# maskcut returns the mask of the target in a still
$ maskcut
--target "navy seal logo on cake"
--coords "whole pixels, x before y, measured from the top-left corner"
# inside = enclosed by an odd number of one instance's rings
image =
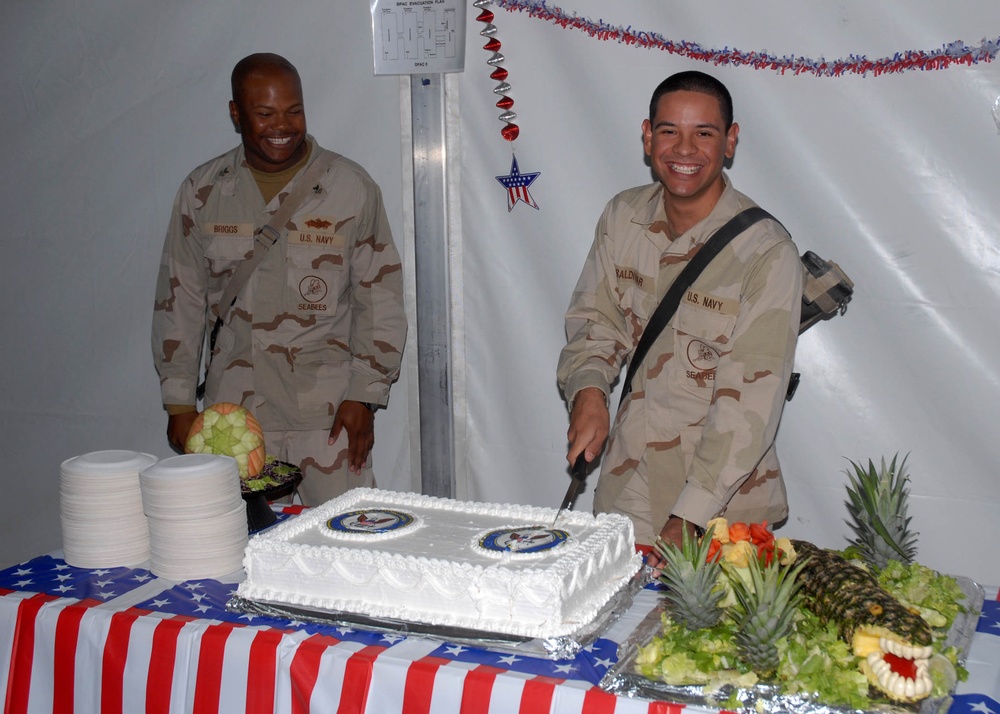
[[[568,541],[569,533],[565,530],[549,528],[538,525],[510,527],[490,531],[480,536],[477,543],[478,547],[488,552],[496,553],[538,554],[559,547]]]
[[[339,534],[387,534],[408,527],[414,523],[414,516],[405,512],[389,509],[373,508],[352,511],[340,514],[327,521],[327,527],[332,531]]]

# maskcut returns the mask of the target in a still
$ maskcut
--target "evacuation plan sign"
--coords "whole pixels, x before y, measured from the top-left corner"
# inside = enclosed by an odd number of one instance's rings
[[[464,67],[465,24],[467,0],[371,0],[375,74],[429,74],[462,71]]]

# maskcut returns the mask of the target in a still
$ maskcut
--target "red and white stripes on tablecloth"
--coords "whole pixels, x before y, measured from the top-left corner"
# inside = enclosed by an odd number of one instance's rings
[[[449,660],[430,655],[441,643],[421,638],[409,638],[390,647],[343,641],[332,636],[159,614],[134,608],[118,612],[95,600],[80,600],[0,589],[0,684],[6,692],[6,714],[25,714],[34,712],[128,714],[245,712],[252,714],[322,712],[388,714],[437,714],[447,712],[470,714],[557,714],[678,714],[685,706],[616,697],[584,682],[511,672],[480,664]]]

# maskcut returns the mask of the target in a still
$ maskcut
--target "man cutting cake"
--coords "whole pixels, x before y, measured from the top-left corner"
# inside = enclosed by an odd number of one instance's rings
[[[734,156],[740,126],[733,122],[731,95],[721,82],[702,72],[681,72],[665,79],[652,95],[648,119],[642,122],[643,146],[658,182],[624,191],[611,199],[597,225],[594,241],[565,316],[567,343],[560,356],[557,377],[570,409],[568,461],[573,465],[581,453],[591,463],[607,444],[594,502],[596,511],[620,512],[633,519],[637,542],[652,544],[657,536],[679,544],[683,528],[692,533],[723,513],[730,521],[779,522],[787,516],[787,501],[774,443],[794,358],[802,295],[802,270],[797,250],[786,230],[773,219],[763,219],[737,234],[683,293],[675,312],[644,357],[611,427],[609,396],[623,366],[630,361],[651,316],[673,282],[714,232],[743,210],[757,205],[731,185],[723,164]]]

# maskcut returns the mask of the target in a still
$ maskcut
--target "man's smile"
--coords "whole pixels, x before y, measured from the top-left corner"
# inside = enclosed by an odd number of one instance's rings
[[[670,163],[668,165],[671,170],[682,174],[692,175],[700,171],[702,167],[699,165],[682,164]]]

